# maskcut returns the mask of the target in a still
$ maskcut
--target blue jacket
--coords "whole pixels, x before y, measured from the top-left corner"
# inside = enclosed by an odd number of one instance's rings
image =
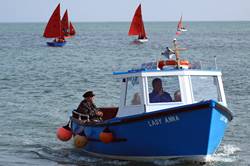
[[[164,91],[162,95],[160,95],[154,91],[153,91],[149,94],[150,102],[150,103],[165,102],[172,102],[172,99],[169,93],[165,92]]]

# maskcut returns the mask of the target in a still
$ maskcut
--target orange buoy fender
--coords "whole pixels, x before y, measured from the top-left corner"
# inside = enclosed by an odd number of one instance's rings
[[[77,148],[82,148],[87,144],[88,140],[86,136],[80,135],[76,135],[74,138],[74,146]]]
[[[106,128],[99,134],[99,138],[102,142],[107,144],[113,141],[114,137],[112,132],[107,128]]]
[[[72,135],[71,129],[69,127],[65,126],[63,127],[61,127],[57,129],[57,138],[62,141],[67,141],[71,139]]]
[[[172,59],[168,59],[170,60],[162,60],[158,62],[158,66],[161,70],[164,66],[176,66],[177,65],[177,61]],[[189,61],[185,60],[180,60],[180,65],[187,66],[189,66]]]
[[[161,70],[164,66],[176,66],[177,64],[176,60],[162,60],[158,62],[158,66]]]

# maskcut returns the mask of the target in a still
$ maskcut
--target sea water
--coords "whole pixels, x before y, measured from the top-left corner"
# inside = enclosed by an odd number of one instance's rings
[[[145,22],[145,28],[149,39],[148,43],[138,44],[133,43],[134,37],[127,36],[129,22],[115,23],[74,23],[77,33],[75,37],[67,40],[67,44],[61,48],[54,48],[46,46],[46,41],[52,41],[42,37],[45,23],[26,23],[22,24],[16,23],[0,23],[0,127],[0,165],[134,165],[193,165],[177,161],[169,160],[149,162],[138,162],[110,160],[90,156],[80,150],[73,147],[72,142],[61,142],[55,137],[56,129],[67,123],[69,112],[77,107],[82,98],[82,94],[87,90],[93,90],[96,95],[95,101],[97,106],[119,106],[120,81],[112,77],[112,71],[122,71],[137,67],[141,64],[162,58],[161,53],[167,46],[171,48],[173,38],[175,38],[176,22]],[[182,58],[200,62],[204,68],[217,68],[222,71],[226,97],[229,109],[233,112],[234,118],[227,129],[221,145],[213,157],[211,162],[205,165],[250,165],[250,158],[250,115],[249,111],[250,59],[250,22],[189,22],[188,31],[181,34],[177,39],[179,46],[188,50],[181,52]]]

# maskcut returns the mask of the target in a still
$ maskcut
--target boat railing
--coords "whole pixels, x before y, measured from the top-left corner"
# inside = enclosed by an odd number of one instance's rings
[[[205,60],[203,61],[193,61],[191,64],[190,69],[194,69],[209,70],[218,70],[218,67],[215,59],[215,62],[209,61],[205,61]]]
[[[118,107],[99,107],[101,108],[97,108],[103,113],[103,115],[102,119],[105,120],[111,119],[115,117],[116,117],[118,111]],[[89,120],[90,122],[90,118],[89,115],[84,114],[77,112],[75,111],[77,110],[73,110],[72,113],[72,117],[79,120],[88,122]]]
[[[89,115],[84,114],[77,112],[75,111],[77,110],[73,110],[72,113],[72,117],[76,119],[86,121],[90,121]]]

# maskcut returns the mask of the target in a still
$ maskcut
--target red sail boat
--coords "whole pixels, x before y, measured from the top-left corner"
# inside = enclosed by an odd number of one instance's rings
[[[181,17],[179,21],[177,26],[177,30],[176,35],[180,35],[182,31],[183,32],[188,30],[183,26],[182,19],[182,14]]]
[[[63,32],[62,31],[62,26],[60,16],[60,4],[58,4],[58,5],[51,16],[49,21],[45,29],[43,36],[46,38],[56,38],[51,42],[47,42],[47,45],[50,46],[56,46],[61,47],[65,45],[66,43]]]
[[[61,21],[62,25],[62,30],[65,38],[70,38],[74,36],[75,34],[76,33],[72,23],[70,21],[69,23],[68,14],[67,10],[66,10],[63,17]]]
[[[75,29],[72,23],[70,21],[70,32],[69,32],[71,36],[74,36],[76,33]]]
[[[138,39],[137,40],[141,42],[145,42],[148,41],[148,38],[147,38],[145,30],[143,21],[142,16],[141,7],[141,3],[136,10],[131,24],[130,27],[128,34],[130,36],[134,35],[138,35]]]

